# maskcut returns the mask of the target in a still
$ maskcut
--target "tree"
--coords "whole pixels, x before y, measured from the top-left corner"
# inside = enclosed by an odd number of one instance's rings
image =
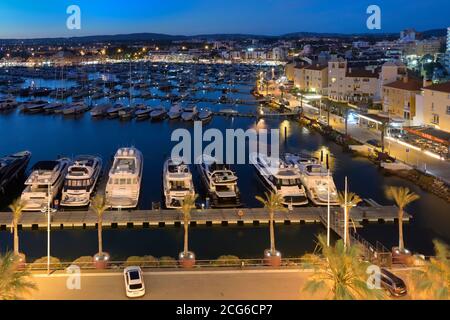
[[[265,198],[258,196],[255,197],[258,201],[262,203],[269,213],[270,238],[270,251],[272,255],[276,253],[275,245],[274,224],[274,215],[276,211],[287,211],[283,204],[283,198],[280,194],[271,192],[272,193],[265,193]]]
[[[14,255],[18,256],[20,252],[19,251],[19,243],[18,228],[18,224],[21,218],[24,207],[24,205],[19,197],[18,199],[14,200],[12,204],[8,207],[11,209],[13,218],[12,222],[12,226],[14,234]]]
[[[338,195],[339,201],[342,207],[347,208],[347,218],[346,220],[344,216],[344,227],[346,231],[344,242],[348,245],[350,245],[350,233],[349,222],[352,221],[351,214],[350,215],[351,209],[351,208],[358,205],[362,200],[358,195],[352,192],[348,192],[347,195],[347,204],[345,201],[345,192],[339,192]]]
[[[186,257],[189,251],[188,248],[188,231],[189,225],[191,218],[191,212],[196,206],[195,207],[195,202],[198,196],[199,195],[186,195],[181,206],[180,211],[181,212],[183,216],[184,236],[184,248],[183,252]]]
[[[404,252],[403,222],[404,210],[406,206],[420,198],[420,196],[409,190],[411,189],[404,187],[400,187],[388,186],[385,192],[387,197],[392,200],[394,200],[399,209],[398,213],[399,233],[399,248],[400,252]]]
[[[361,260],[362,248],[358,245],[352,245],[346,249],[342,240],[338,240],[334,246],[327,247],[326,235],[318,235],[318,244],[316,252],[312,254],[308,254],[304,256],[306,263],[314,269],[314,273],[304,285],[303,290],[307,291],[313,294],[320,292],[324,292],[327,299],[340,300],[354,300],[359,299],[363,300],[376,299],[383,299],[385,295],[382,289],[375,289],[368,286],[368,278],[367,269],[370,264]]]
[[[102,227],[103,219],[104,212],[110,207],[106,204],[105,197],[101,195],[97,195],[91,202],[91,206],[94,211],[97,215],[98,221],[98,239],[99,255],[103,255]]]
[[[430,300],[450,300],[450,260],[449,262],[450,252],[449,247],[440,241],[435,240],[434,243],[436,256],[431,258],[429,262],[426,262],[424,268],[412,271],[412,289],[410,291],[413,298],[420,298]]]
[[[22,295],[27,293],[32,290],[36,289],[36,285],[32,282],[28,280],[30,274],[28,270],[22,270],[18,267],[20,262],[19,257],[10,252],[2,256],[0,254],[0,300],[13,300],[20,299]]]

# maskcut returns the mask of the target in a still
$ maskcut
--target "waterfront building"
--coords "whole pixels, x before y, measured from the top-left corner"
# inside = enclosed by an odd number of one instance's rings
[[[338,101],[357,102],[369,102],[379,99],[379,85],[378,81],[379,73],[376,69],[369,70],[363,69],[349,68],[348,65],[347,60],[340,58],[333,59],[328,62],[328,95],[330,99]]]
[[[438,129],[448,132],[450,132],[450,82],[445,82],[447,83],[435,84],[423,88],[424,103],[424,118],[425,124],[430,125]]]
[[[411,125],[416,115],[416,95],[420,93],[422,86],[422,82],[417,79],[404,76],[403,79],[399,80],[383,85],[382,91],[383,103],[383,109],[389,114],[390,118],[399,119],[403,119],[405,125]]]
[[[312,64],[314,65],[309,65],[297,67],[294,70],[294,85],[302,91],[318,93],[323,95],[327,94],[328,82],[328,65]]]

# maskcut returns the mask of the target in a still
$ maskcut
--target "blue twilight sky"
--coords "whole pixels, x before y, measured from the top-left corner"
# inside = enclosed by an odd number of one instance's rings
[[[382,32],[397,32],[404,28],[413,27],[420,31],[450,26],[450,0],[444,0],[267,0],[130,0],[124,1],[100,0],[0,0],[0,38],[22,38],[111,34],[142,32],[149,32],[187,35],[213,33],[242,33],[276,35],[298,31],[350,33],[373,32],[366,28],[366,10],[369,5],[376,4],[380,6],[382,11]],[[82,17],[81,30],[70,30],[66,29],[67,7],[73,4],[80,6]]]

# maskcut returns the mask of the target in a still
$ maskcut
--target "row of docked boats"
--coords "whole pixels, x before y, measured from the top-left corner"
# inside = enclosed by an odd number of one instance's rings
[[[49,204],[53,205],[55,200],[60,196],[59,205],[63,207],[85,207],[89,205],[92,197],[96,190],[103,172],[103,163],[101,157],[86,155],[81,155],[72,160],[68,158],[38,162],[31,168],[31,172],[25,181],[25,187],[21,195],[21,200],[24,206],[24,211],[45,211]],[[138,205],[143,166],[143,157],[141,152],[135,148],[121,148],[117,152],[110,170],[105,191],[105,200],[107,205],[112,208],[134,208]],[[0,159],[0,171],[1,191],[5,190],[8,184],[25,172],[26,168],[31,157],[31,153],[27,151],[5,157]]]
[[[43,211],[61,195],[59,204],[63,207],[85,207],[89,205],[103,172],[103,163],[101,157],[81,155],[73,160],[66,158],[49,161],[40,161],[33,166],[27,179],[21,197],[25,211]],[[263,185],[271,192],[281,195],[284,205],[290,207],[307,205],[309,201],[318,206],[330,205],[335,206],[339,204],[338,195],[333,179],[329,172],[317,159],[295,154],[285,154],[280,158],[271,158],[261,154],[254,153],[249,157]],[[110,169],[105,190],[105,200],[108,207],[116,209],[130,209],[138,207],[143,171],[144,159],[142,153],[134,147],[118,148]],[[209,201],[206,205],[215,208],[229,208],[242,206],[240,191],[238,185],[238,177],[229,165],[219,163],[215,158],[209,158],[196,165],[202,185]],[[169,159],[165,161],[163,168],[163,187],[165,208],[176,209],[181,207],[185,197],[196,193],[192,172],[189,165],[178,159]],[[0,159],[0,191],[5,190],[7,185],[25,171],[32,154],[26,151]]]
[[[171,120],[180,119],[187,121],[192,121],[196,120],[203,121],[207,121],[212,119],[213,114],[210,110],[206,109],[199,111],[196,106],[189,106],[183,107],[178,104],[173,105],[169,110],[161,106],[155,107],[146,106],[142,104],[134,106],[125,106],[121,104],[117,104],[113,105],[109,104],[103,104],[94,107],[90,112],[92,117],[98,118],[102,117],[115,118],[119,118],[125,120],[136,118],[138,120],[143,120],[147,119],[156,120],[162,120],[167,118]]]
[[[107,117],[111,119],[115,118],[119,118],[123,120],[129,120],[134,118],[138,120],[150,119],[155,120],[162,120],[167,118],[171,120],[180,119],[187,121],[193,121],[197,120],[206,122],[212,119],[213,113],[208,109],[203,109],[199,110],[196,105],[189,105],[183,108],[180,104],[175,104],[168,110],[162,106],[152,107],[143,104],[139,104],[132,106],[127,106],[119,103],[113,104],[108,103],[97,105],[92,108],[83,102],[74,102],[69,104],[56,102],[50,102],[43,100],[32,100],[19,103],[14,99],[10,97],[0,99],[0,111],[5,111],[17,108],[23,113],[32,114],[42,113],[49,114],[78,115],[90,111],[91,116],[95,118]]]

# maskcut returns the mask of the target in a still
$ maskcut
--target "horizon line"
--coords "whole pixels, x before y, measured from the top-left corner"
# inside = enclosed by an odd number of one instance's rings
[[[142,32],[119,33],[113,34],[93,34],[89,35],[67,36],[40,36],[27,38],[25,37],[20,37],[0,38],[0,41],[25,40],[61,39],[71,39],[91,37],[108,37],[136,35],[151,34],[172,37],[182,37],[186,38],[220,36],[248,36],[273,38],[282,37],[298,33],[303,33],[321,35],[333,35],[356,36],[369,36],[392,35],[402,32],[400,31],[396,31],[384,32],[380,30],[365,32],[327,32],[305,31],[296,31],[273,35],[250,33],[211,33],[186,35],[180,34],[161,33],[148,31]],[[437,30],[446,29],[450,28],[447,25],[446,27],[434,28],[421,31],[416,31],[420,33]],[[408,28],[411,29],[416,29],[412,28]]]

